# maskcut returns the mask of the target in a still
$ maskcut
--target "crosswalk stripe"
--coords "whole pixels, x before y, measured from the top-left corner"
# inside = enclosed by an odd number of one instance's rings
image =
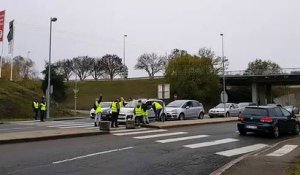
[[[194,135],[196,136],[191,136],[183,137],[175,138],[160,140],[155,141],[155,142],[162,143],[167,143],[181,141],[195,139],[209,137],[209,135]]]
[[[206,142],[199,143],[187,145],[184,145],[184,147],[193,148],[198,148],[210,146],[222,144],[228,143],[232,142],[239,141],[238,139],[228,138],[225,139],[217,140]]]
[[[132,132],[120,133],[114,134],[112,135],[119,136],[129,135],[142,134],[150,133],[159,132],[164,132],[168,130],[162,129],[158,129],[156,130],[152,130],[144,131]]]
[[[220,152],[217,152],[216,154],[224,156],[229,157],[233,156],[247,153],[261,149],[269,145],[263,144],[255,144],[253,145],[247,146],[239,148],[229,150]]]
[[[140,128],[136,129],[125,129],[121,130],[109,131],[112,133],[123,133],[128,132],[139,131],[148,130],[148,128]]]
[[[268,156],[278,156],[276,157],[282,156],[292,151],[299,146],[297,145],[286,145],[277,150],[267,155]]]
[[[134,137],[132,138],[139,139],[143,139],[154,138],[158,137],[171,136],[176,135],[187,134],[187,132],[174,132],[170,133],[158,134],[152,135],[140,136]]]
[[[79,125],[77,126],[71,126],[57,127],[63,129],[76,128],[80,128],[89,127],[92,125]]]
[[[87,123],[85,124],[69,124],[55,125],[50,125],[46,127],[62,127],[75,126],[92,126],[95,124]]]

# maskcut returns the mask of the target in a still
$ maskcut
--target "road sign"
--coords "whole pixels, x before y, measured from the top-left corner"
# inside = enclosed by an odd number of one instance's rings
[[[223,94],[223,90],[220,95],[221,102],[225,103],[223,102],[227,103],[228,101],[228,96],[225,90],[225,94]],[[223,99],[225,96],[225,102]]]

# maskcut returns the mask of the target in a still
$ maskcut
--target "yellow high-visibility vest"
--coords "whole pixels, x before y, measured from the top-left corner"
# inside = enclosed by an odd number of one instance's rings
[[[43,102],[39,105],[41,106],[40,109],[42,111],[46,111],[47,107],[46,106],[46,102],[43,103]]]
[[[102,113],[102,108],[100,102],[99,104],[97,100],[95,103],[96,109],[96,113]]]
[[[34,101],[33,103],[34,105],[34,109],[38,109],[39,107],[39,103]]]
[[[117,102],[112,102],[111,108],[112,112],[117,112],[118,111],[117,106]]]
[[[161,109],[162,109],[162,107],[158,102],[154,102],[154,103],[156,110]]]
[[[141,106],[139,107],[135,107],[135,115],[138,116],[143,116],[143,111]]]

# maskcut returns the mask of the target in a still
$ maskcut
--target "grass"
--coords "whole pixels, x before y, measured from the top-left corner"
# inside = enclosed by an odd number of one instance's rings
[[[287,174],[290,175],[300,175],[300,156],[297,156],[294,162],[289,168],[287,171]]]
[[[129,97],[136,98],[157,98],[157,85],[167,82],[165,79],[154,79],[152,80],[125,80],[103,81],[83,81],[76,83],[79,90],[78,94],[77,103],[77,109],[89,110],[93,106],[95,99],[99,97],[100,93],[104,94],[103,95],[103,101],[111,101],[122,96],[127,101]],[[63,104],[70,109],[74,109],[74,94],[73,89],[75,86],[75,82],[68,82],[68,87],[67,98]]]

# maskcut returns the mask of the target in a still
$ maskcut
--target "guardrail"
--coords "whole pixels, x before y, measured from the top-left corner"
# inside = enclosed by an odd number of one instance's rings
[[[225,76],[258,76],[275,75],[300,75],[300,68],[283,68],[272,71],[263,69],[257,69],[253,71],[240,70],[238,71],[225,71]],[[221,72],[219,75],[222,76]]]

